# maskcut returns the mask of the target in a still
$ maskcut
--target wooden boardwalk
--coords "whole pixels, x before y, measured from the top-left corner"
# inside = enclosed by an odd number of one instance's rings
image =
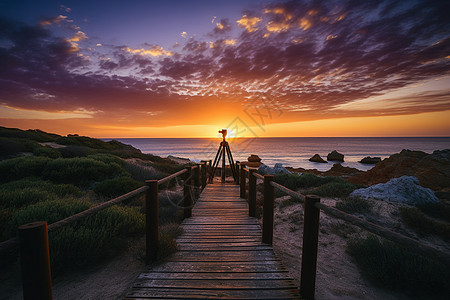
[[[127,295],[125,299],[197,299],[201,298],[214,299],[300,299],[299,292],[293,279],[289,277],[288,272],[274,254],[272,247],[261,242],[261,229],[255,218],[248,217],[248,208],[246,200],[239,197],[239,187],[234,185],[211,184],[206,187],[192,210],[192,217],[184,220],[182,226],[184,231],[177,240],[180,249],[165,262],[149,269],[140,275]]]

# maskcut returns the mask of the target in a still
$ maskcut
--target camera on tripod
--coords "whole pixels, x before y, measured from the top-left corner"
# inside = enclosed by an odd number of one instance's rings
[[[223,129],[220,131],[217,132],[221,134],[222,134],[223,138],[224,138],[224,140],[227,135],[227,129]]]

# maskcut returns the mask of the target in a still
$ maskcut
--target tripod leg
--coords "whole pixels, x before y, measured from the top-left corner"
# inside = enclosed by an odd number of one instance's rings
[[[222,147],[220,147],[217,155],[219,156],[215,157],[219,159],[216,159],[214,164],[213,167],[210,177],[210,183],[213,183],[213,179],[217,168],[220,161],[220,158],[223,153]]]
[[[227,145],[226,148],[228,158],[230,166],[230,170],[231,169],[234,180],[235,182],[236,180],[236,173],[235,166],[229,145]]]
[[[222,173],[221,175],[222,179],[222,183],[225,183],[226,174],[225,171],[226,173],[225,157],[226,148],[225,144],[223,145],[222,146],[223,150],[221,151],[223,152],[221,152],[223,156],[222,159]]]

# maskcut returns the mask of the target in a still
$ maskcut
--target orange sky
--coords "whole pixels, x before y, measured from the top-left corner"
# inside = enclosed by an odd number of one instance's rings
[[[83,2],[69,1],[63,6],[29,3],[34,9],[24,11],[20,5],[12,5],[0,13],[0,29],[5,35],[0,41],[0,126],[42,130],[63,135],[73,133],[102,138],[151,137],[215,137],[219,129],[228,128],[238,137],[309,136],[450,136],[450,38],[444,28],[449,28],[450,21],[436,1],[423,3],[381,0],[372,5],[347,0],[321,1],[231,1],[218,7],[192,0],[189,5],[181,0],[172,5],[157,1],[143,2],[125,13],[120,5],[112,4],[108,12],[95,2],[90,8]],[[119,29],[109,21],[120,17],[124,21]],[[184,20],[166,18],[182,13]],[[151,19],[143,11],[151,12]]]

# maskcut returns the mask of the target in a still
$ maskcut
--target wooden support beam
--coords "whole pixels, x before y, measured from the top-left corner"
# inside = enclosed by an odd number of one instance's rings
[[[246,175],[245,166],[246,165],[242,164],[240,166],[240,198],[246,198]]]
[[[320,202],[320,198],[318,196],[310,195],[305,196],[304,211],[303,245],[302,254],[301,270],[300,291],[302,297],[309,300],[313,300],[315,293],[315,285],[317,258],[319,224],[320,210],[314,205]]]
[[[191,217],[192,213],[193,200],[192,199],[192,188],[191,190],[192,184],[192,167],[190,166],[186,166],[187,172],[185,173],[184,184],[184,205],[183,203],[184,209],[184,218],[188,218]]]
[[[249,185],[248,198],[249,212],[249,216],[252,217],[256,217],[256,178],[253,174],[258,170],[252,168],[250,169],[249,170]]]
[[[18,229],[20,241],[20,250],[23,290],[23,297],[25,300],[30,299],[52,299],[52,287],[49,252],[48,237],[47,221],[29,223],[21,226]]]
[[[149,180],[145,182],[149,188],[146,192],[145,204],[146,216],[146,262],[149,263],[156,260],[157,258],[159,247],[159,210],[158,205],[158,180]]]
[[[263,242],[271,245],[273,240],[273,236],[274,214],[274,187],[270,184],[273,180],[274,175],[264,175],[264,190],[263,195],[264,199],[263,210],[263,225],[262,240]]]

